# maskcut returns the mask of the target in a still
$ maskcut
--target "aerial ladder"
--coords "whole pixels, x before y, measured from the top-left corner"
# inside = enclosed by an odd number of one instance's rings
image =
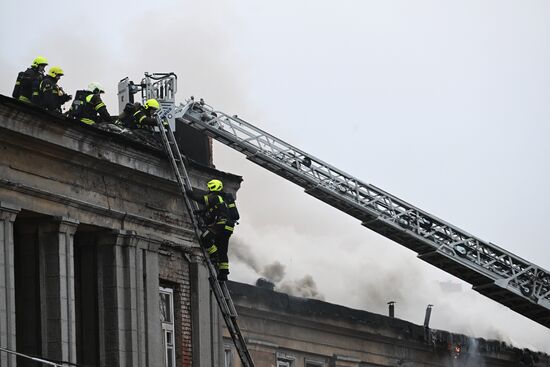
[[[199,242],[209,274],[210,287],[217,301],[221,313],[239,356],[244,367],[254,367],[254,363],[237,322],[238,315],[225,281],[218,281],[216,269],[212,263],[206,249],[211,244],[204,244],[202,234],[201,223],[196,214],[200,211],[198,204],[189,198],[186,192],[192,188],[186,166],[186,158],[181,155],[173,130],[175,120],[162,111],[166,111],[166,106],[173,106],[173,99],[176,89],[176,77],[174,73],[164,74],[146,74],[140,85],[135,85],[126,78],[119,82],[119,105],[121,112],[127,103],[134,103],[133,94],[141,91],[143,100],[156,97],[161,105],[160,113],[156,114],[157,128],[164,147],[167,154],[193,227],[196,236]],[[192,104],[177,110],[179,114],[184,114],[187,108]]]
[[[521,258],[490,242],[485,241],[374,186],[366,183],[258,128],[235,115],[229,115],[191,97],[185,104],[176,105],[173,97],[163,104],[160,114],[173,127],[177,119],[203,132],[208,136],[244,154],[247,159],[276,174],[304,188],[306,193],[360,220],[362,225],[416,252],[421,259],[471,284],[474,290],[502,304],[544,326],[550,327],[550,271]],[[159,91],[148,94],[159,99]]]
[[[165,112],[173,117],[181,117],[182,121],[224,144],[244,154],[247,159],[276,174],[304,188],[306,193],[360,220],[364,226],[418,253],[419,258],[473,285],[473,289],[546,327],[550,327],[550,273],[539,266],[521,258],[492,243],[484,241],[392,195],[373,185],[366,183],[256,127],[235,115],[231,116],[223,112],[215,110],[201,100],[196,102],[192,97],[188,102]]]

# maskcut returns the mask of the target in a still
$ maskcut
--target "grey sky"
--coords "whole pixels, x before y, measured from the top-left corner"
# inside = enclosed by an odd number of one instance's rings
[[[44,2],[6,3],[0,16],[0,91],[9,96],[16,76],[39,53],[67,71],[61,83],[70,94],[92,81],[101,81],[109,91],[105,98],[112,113],[116,113],[116,82],[126,76],[138,81],[144,72],[175,71],[179,77],[179,99],[194,95],[231,114],[236,114],[296,146],[443,219],[550,270],[547,233],[550,210],[548,161],[550,128],[550,1],[271,1],[159,1],[149,3],[95,1],[93,6],[66,1],[57,2],[54,9]],[[217,168],[245,176],[239,199],[243,220],[235,235],[244,250],[263,267],[278,261],[284,266],[287,285],[311,275],[325,300],[383,313],[386,301],[397,300],[396,316],[421,324],[426,303],[434,303],[433,326],[507,341],[550,352],[550,331],[474,292],[465,283],[415,258],[412,252],[360,226],[359,222],[306,195],[297,187],[249,163],[237,153],[216,144]],[[232,279],[253,282],[260,274],[233,256]],[[439,282],[461,283],[462,291],[446,292]]]

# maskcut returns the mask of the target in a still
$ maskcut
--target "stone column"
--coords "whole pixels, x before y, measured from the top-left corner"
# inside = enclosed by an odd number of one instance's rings
[[[16,351],[16,321],[14,271],[14,250],[13,223],[17,214],[20,209],[0,201],[0,347]],[[15,367],[16,359],[14,355],[9,355],[2,352],[0,355],[0,366]]]
[[[58,217],[53,219],[40,223],[38,232],[39,238],[42,318],[42,347],[43,355],[52,359],[76,363],[77,359],[76,352],[76,322],[75,313],[73,239],[79,221],[63,217]]]
[[[162,357],[160,347],[159,284],[158,275],[158,247],[150,246],[146,239],[136,236],[134,232],[118,230],[104,235],[99,239],[98,258],[98,276],[101,280],[99,292],[101,300],[100,307],[100,336],[101,366],[108,366],[112,365],[134,367],[157,366],[161,363]]]

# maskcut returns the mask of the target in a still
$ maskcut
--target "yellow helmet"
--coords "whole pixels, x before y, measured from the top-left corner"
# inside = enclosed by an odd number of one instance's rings
[[[156,110],[160,108],[160,106],[159,102],[155,99],[148,99],[145,104],[145,109],[151,108]]]
[[[32,66],[35,67],[39,66],[40,65],[48,65],[48,62],[46,58],[41,56],[37,56],[33,61]]]
[[[64,74],[63,70],[59,67],[57,66],[53,66],[49,68],[48,75],[54,78],[58,76],[63,76]]]
[[[222,190],[223,188],[223,184],[220,180],[214,179],[210,181],[207,184],[208,189],[212,192],[218,192]]]

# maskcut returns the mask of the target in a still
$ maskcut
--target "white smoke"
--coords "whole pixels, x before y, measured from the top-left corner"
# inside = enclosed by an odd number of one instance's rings
[[[464,367],[486,367],[485,359],[481,357],[479,349],[479,344],[478,340],[474,338],[470,338],[468,348],[467,354],[465,354],[466,364],[464,364]]]

